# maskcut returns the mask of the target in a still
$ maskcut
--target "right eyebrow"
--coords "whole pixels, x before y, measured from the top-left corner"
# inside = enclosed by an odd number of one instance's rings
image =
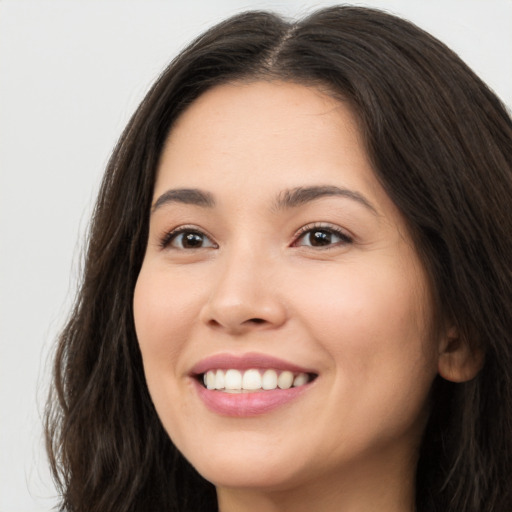
[[[329,185],[321,185],[319,186],[297,187],[293,189],[283,191],[278,196],[274,206],[275,209],[292,208],[300,207],[304,204],[322,197],[337,196],[346,198],[354,201],[365,207],[375,215],[378,215],[377,209],[373,206],[371,202],[360,193],[356,191]]]
[[[182,188],[184,189],[170,189],[160,195],[153,205],[151,211],[153,213],[164,205],[175,202],[179,203],[211,208],[216,204],[212,194],[198,189]]]

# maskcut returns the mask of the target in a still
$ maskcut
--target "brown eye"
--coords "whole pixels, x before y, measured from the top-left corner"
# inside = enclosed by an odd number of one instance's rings
[[[217,247],[205,234],[198,231],[190,230],[183,230],[181,231],[171,233],[165,245],[168,246],[179,249],[196,249],[212,247]]]
[[[337,246],[352,243],[352,239],[342,232],[329,228],[312,228],[303,232],[294,245],[298,246],[321,247]]]
[[[308,242],[309,240],[309,245],[314,246],[321,246],[330,245],[332,242],[333,234],[325,231],[321,231],[317,230],[318,231],[313,231],[307,234]]]

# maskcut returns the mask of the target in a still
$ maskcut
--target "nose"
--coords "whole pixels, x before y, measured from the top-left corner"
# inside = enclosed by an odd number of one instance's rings
[[[233,335],[242,335],[250,331],[277,328],[286,322],[287,312],[279,285],[278,272],[275,264],[257,254],[246,254],[234,255],[219,263],[217,275],[213,281],[209,296],[200,313],[200,320],[212,328],[219,329]]]

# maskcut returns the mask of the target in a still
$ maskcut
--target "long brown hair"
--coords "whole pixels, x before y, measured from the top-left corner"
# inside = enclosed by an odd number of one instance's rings
[[[440,322],[449,320],[458,326],[463,342],[485,351],[485,366],[474,380],[460,385],[439,378],[434,382],[432,412],[423,441],[417,472],[417,512],[510,512],[512,508],[512,268],[512,122],[501,102],[449,48],[410,23],[376,10],[351,7],[333,7],[319,11],[296,23],[265,12],[248,12],[221,23],[197,39],[170,64],[147,95],[126,128],[108,165],[91,224],[83,277],[73,311],[59,341],[54,368],[54,384],[46,415],[47,445],[53,471],[62,496],[62,509],[71,512],[200,511],[217,510],[215,491],[178,452],[160,424],[146,387],[133,319],[132,298],[147,242],[150,207],[157,164],[165,139],[179,114],[204,91],[218,84],[239,80],[276,79],[319,86],[354,106],[377,177],[408,222],[418,252],[430,276]]]

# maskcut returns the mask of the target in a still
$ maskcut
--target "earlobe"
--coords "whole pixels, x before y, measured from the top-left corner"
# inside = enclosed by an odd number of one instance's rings
[[[440,345],[438,360],[438,372],[440,376],[449,381],[460,383],[468,381],[474,378],[479,372],[483,366],[485,358],[483,349],[473,347],[459,335],[458,329],[454,328],[450,328]]]

